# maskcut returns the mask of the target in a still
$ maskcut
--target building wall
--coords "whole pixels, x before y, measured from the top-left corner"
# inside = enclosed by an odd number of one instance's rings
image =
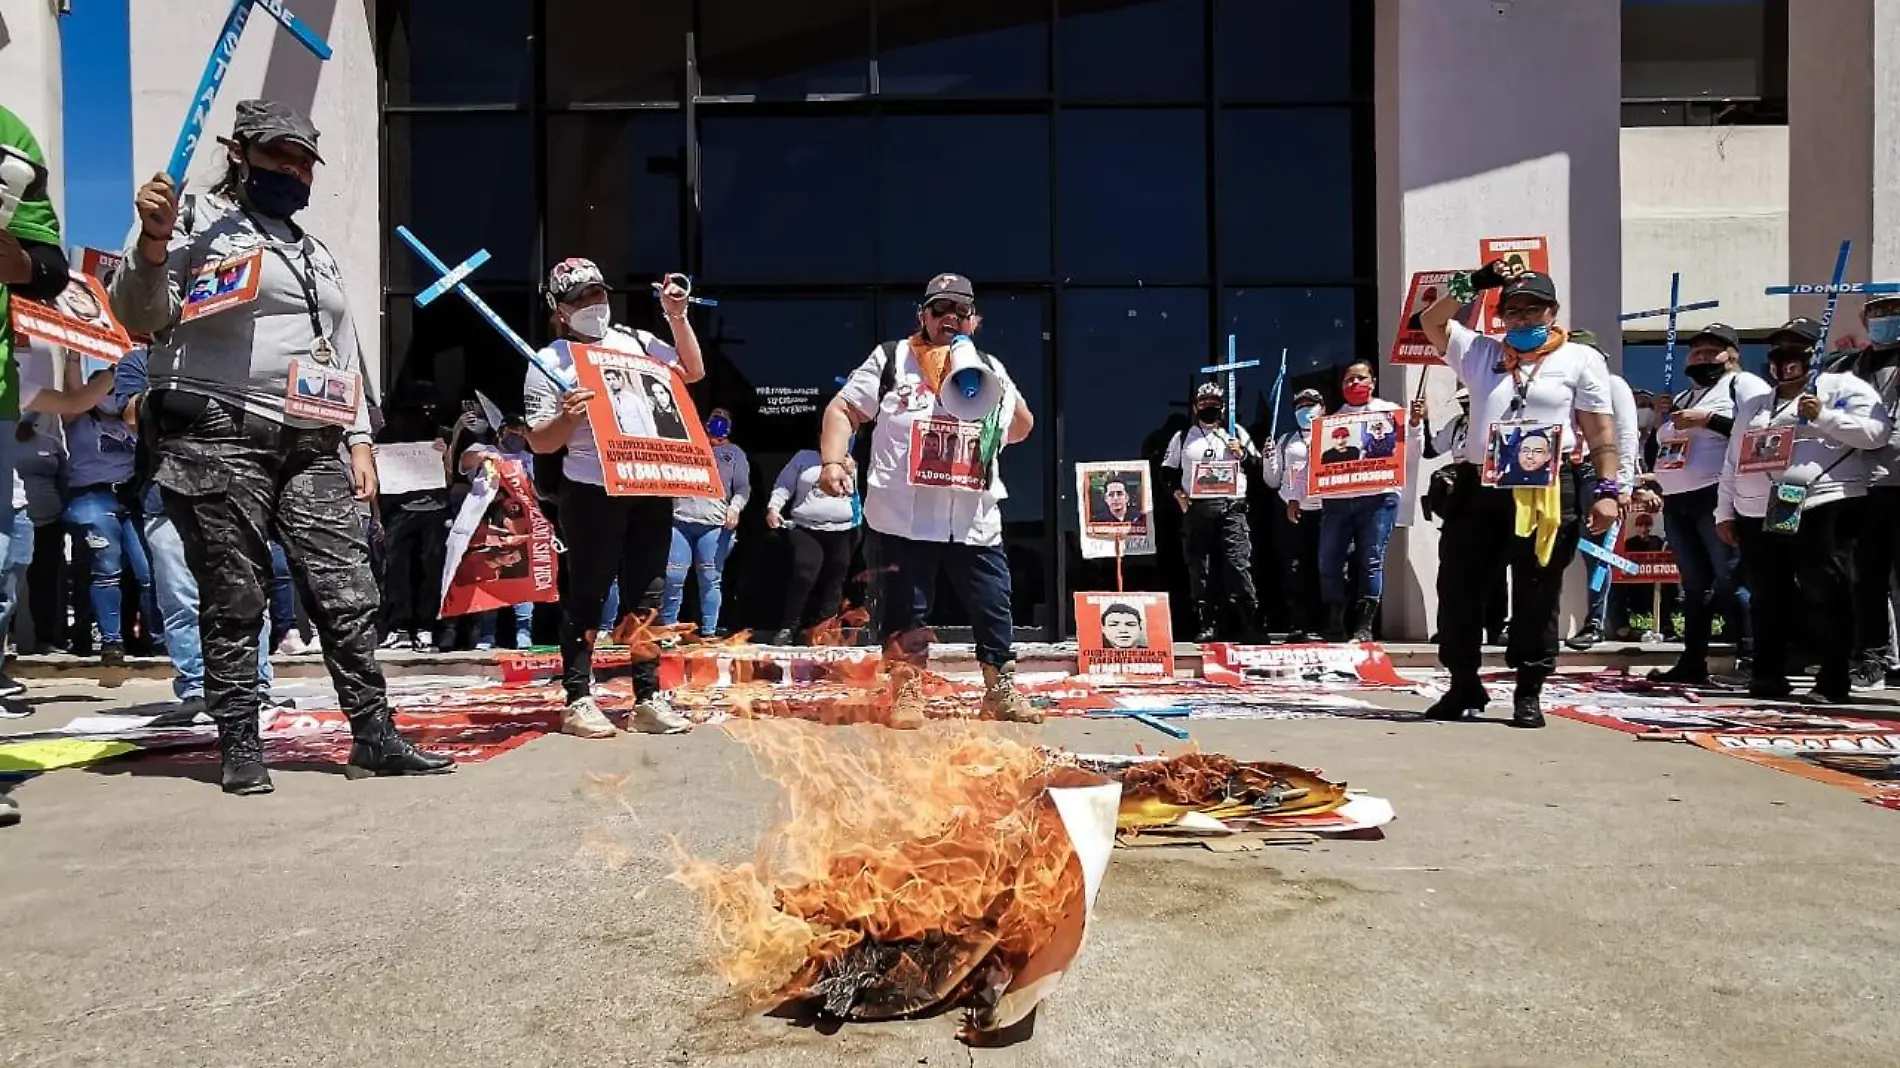
[[[1789,318],[1788,299],[1763,294],[1789,256],[1789,128],[1770,126],[1629,128],[1621,131],[1623,265],[1621,309],[1629,311],[1667,306],[1671,272],[1683,273],[1683,302],[1721,300],[1720,308],[1683,314],[1679,328],[1690,330],[1718,320],[1745,331],[1775,327]],[[1667,322],[1659,318],[1629,324],[1631,331],[1662,331]],[[1601,334],[1615,331],[1614,324],[1593,325]]]
[[[1795,5],[1789,28],[1789,77],[1791,237],[1787,269],[1793,282],[1824,282],[1830,279],[1842,239],[1855,241],[1847,280],[1868,279],[1874,245],[1872,192],[1875,95],[1870,93],[1877,52],[1884,51],[1889,68],[1895,63],[1892,13],[1880,16],[1890,40],[1877,41],[1874,32],[1876,7],[1892,8],[1890,0],[1813,0]],[[1841,300],[1834,337],[1859,332],[1857,298]],[[1820,297],[1791,298],[1792,314],[1820,316],[1824,302]],[[1896,105],[1891,93],[1882,106],[1890,112]],[[1888,235],[1889,245],[1900,238]]]
[[[330,42],[335,57],[321,63],[262,10],[253,12],[188,174],[187,189],[208,187],[222,173],[224,150],[214,137],[229,133],[237,101],[260,96],[281,100],[309,113],[320,131],[325,166],[319,169],[312,205],[298,220],[327,245],[339,260],[373,381],[380,381],[382,361],[381,292],[383,229],[381,216],[378,82],[373,45],[373,0],[298,0],[296,14]],[[229,10],[223,3],[179,3],[175,0],[133,0],[130,11],[135,183],[164,169],[211,50]]]
[[[6,90],[0,102],[20,117],[34,134],[46,156],[50,174],[49,189],[57,212],[65,214],[62,115],[61,47],[54,0],[9,0],[0,6],[0,83]]]

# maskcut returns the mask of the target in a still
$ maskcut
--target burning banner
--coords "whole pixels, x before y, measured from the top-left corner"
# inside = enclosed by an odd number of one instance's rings
[[[444,618],[496,610],[522,603],[552,602],[558,599],[555,556],[559,550],[551,526],[539,508],[522,462],[479,444],[467,453],[482,456],[482,464],[471,477],[472,488],[449,534],[443,580],[443,602],[439,615]]]

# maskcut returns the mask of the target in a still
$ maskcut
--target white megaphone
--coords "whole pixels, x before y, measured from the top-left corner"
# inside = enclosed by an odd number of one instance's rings
[[[20,204],[41,175],[40,168],[22,153],[10,146],[0,146],[0,229],[9,226]]]
[[[945,384],[940,394],[939,407],[961,421],[974,422],[983,420],[1000,406],[1003,395],[1002,384],[967,336],[959,335],[952,342]]]

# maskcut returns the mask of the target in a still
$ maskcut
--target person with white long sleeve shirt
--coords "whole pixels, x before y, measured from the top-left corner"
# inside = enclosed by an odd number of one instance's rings
[[[855,495],[835,496],[820,488],[821,456],[815,448],[797,452],[781,472],[767,501],[766,525],[786,532],[792,552],[792,569],[788,580],[779,627],[769,644],[788,645],[800,641],[813,625],[837,616],[863,513]],[[856,462],[847,454],[845,469],[855,480]]]
[[[751,495],[750,462],[745,452],[729,440],[732,426],[730,414],[725,408],[714,408],[704,424],[726,496],[723,500],[681,497],[675,499],[672,537],[660,620],[665,625],[677,623],[683,601],[685,582],[689,570],[697,573],[700,617],[699,634],[708,637],[718,632],[725,564],[736,538],[736,529]]]
[[[1312,423],[1324,413],[1324,398],[1317,389],[1302,390],[1294,399],[1295,427],[1270,444],[1262,458],[1262,477],[1265,485],[1277,491],[1285,506],[1290,542],[1282,551],[1283,588],[1288,614],[1290,642],[1306,641],[1316,624],[1321,605],[1318,566],[1321,520],[1319,499],[1308,496],[1308,438]]]
[[[1374,623],[1383,591],[1384,556],[1398,514],[1399,494],[1388,489],[1334,493],[1323,500],[1319,554],[1319,578],[1325,610],[1324,636],[1329,642],[1346,640],[1349,550],[1351,557],[1350,586],[1358,589],[1357,618],[1351,640],[1363,642],[1373,639]],[[1365,413],[1400,413],[1399,405],[1373,395],[1376,383],[1372,361],[1358,360],[1348,365],[1342,374],[1341,390],[1345,403],[1333,414],[1337,416]],[[1423,422],[1412,420],[1407,429],[1408,439],[1415,448],[1423,445]],[[1372,453],[1368,445],[1368,455],[1390,455],[1390,451]]]
[[[1888,605],[1900,567],[1900,432],[1869,456],[1869,483],[1867,495],[1857,507],[1854,578],[1857,653],[1852,682],[1856,688],[1875,689],[1900,681],[1889,668],[1889,649],[1893,637]],[[1875,387],[1890,418],[1900,407],[1900,295],[1869,296],[1861,312],[1870,346],[1837,363],[1834,369],[1860,377]]]
[[[1821,667],[1808,700],[1821,704],[1850,701],[1849,666],[1853,651],[1851,571],[1852,540],[1848,533],[1849,502],[1865,496],[1869,478],[1866,451],[1884,446],[1892,432],[1892,417],[1871,385],[1850,374],[1823,373],[1808,386],[1820,329],[1812,320],[1797,318],[1770,337],[1769,368],[1775,391],[1739,404],[1723,467],[1716,513],[1718,535],[1739,548],[1750,589],[1755,646],[1750,696],[1777,700],[1793,692],[1787,678],[1788,650],[1796,633],[1812,636],[1807,646],[1819,654]]]
[[[1607,358],[1596,344],[1595,335],[1586,329],[1573,332],[1572,339],[1595,349],[1604,362],[1604,373],[1608,378],[1617,438],[1619,466],[1617,477],[1621,501],[1626,511],[1636,483],[1640,442],[1639,412],[1632,389],[1623,378],[1609,371]],[[1583,651],[1602,641],[1613,583],[1606,581],[1596,588],[1596,576],[1608,565],[1591,558],[1585,567],[1592,583],[1590,612],[1582,629],[1564,643],[1571,649]],[[1585,535],[1604,548],[1611,548],[1611,529],[1598,536]],[[1572,425],[1572,440],[1581,440],[1581,432]]]

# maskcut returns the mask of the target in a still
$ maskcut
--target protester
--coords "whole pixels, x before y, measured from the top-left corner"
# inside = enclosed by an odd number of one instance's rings
[[[1639,412],[1633,391],[1623,377],[1606,371],[1610,387],[1620,465],[1617,475],[1620,508],[1627,515],[1638,472],[1637,460],[1640,450],[1640,429]],[[1591,588],[1589,615],[1579,632],[1564,642],[1570,649],[1586,651],[1603,640],[1614,584],[1602,573],[1608,570],[1608,565],[1592,557],[1585,566]],[[1576,330],[1571,333],[1571,341],[1590,347],[1608,362],[1592,331]],[[1597,535],[1582,534],[1603,548],[1613,550],[1616,526]],[[1592,470],[1580,473],[1586,481],[1595,481],[1596,473]],[[1572,440],[1581,440],[1580,430],[1571,427]]]
[[[156,480],[199,587],[208,712],[219,726],[223,789],[243,795],[272,790],[258,731],[257,637],[264,625],[273,535],[281,542],[307,596],[333,684],[351,723],[354,742],[345,772],[353,776],[442,772],[453,768],[448,757],[416,750],[396,732],[375,653],[376,591],[358,501],[376,493],[363,361],[337,263],[326,247],[292,220],[308,203],[318,155],[318,132],[308,119],[279,102],[252,100],[239,103],[223,176],[206,194],[180,202],[170,177],[157,174],[135,196],[140,228],[110,286],[114,310],[129,332],[153,334],[146,433],[152,435]],[[234,263],[246,265],[259,281],[255,299],[209,312],[217,281]],[[288,414],[293,401],[300,411],[325,413],[322,419]]]
[[[819,487],[834,497],[847,498],[855,491],[847,461],[854,432],[872,419],[871,462],[864,505],[865,524],[879,533],[880,566],[885,569],[879,637],[916,634],[927,626],[940,572],[945,572],[969,613],[985,682],[982,710],[997,720],[1036,721],[1042,716],[1016,687],[1010,565],[1002,544],[1000,501],[1008,495],[1000,473],[1001,448],[1025,440],[1034,428],[1033,416],[1000,359],[977,353],[982,367],[999,381],[1002,400],[982,424],[974,462],[929,469],[929,474],[950,476],[947,486],[917,486],[912,478],[927,462],[912,451],[912,430],[921,427],[963,438],[970,426],[942,409],[939,395],[950,383],[953,343],[975,336],[980,327],[972,281],[958,274],[940,274],[929,282],[917,314],[919,330],[910,337],[878,346],[850,377],[825,410],[821,434]]]
[[[1853,548],[1848,533],[1853,501],[1866,495],[1869,476],[1867,451],[1887,446],[1894,419],[1873,386],[1852,374],[1824,373],[1809,383],[1821,329],[1811,320],[1797,317],[1771,335],[1768,367],[1774,391],[1739,402],[1723,466],[1715,518],[1719,537],[1739,548],[1751,595],[1754,648],[1751,696],[1775,700],[1791,695],[1788,656],[1797,639],[1819,658],[1820,668],[1808,700],[1819,704],[1850,702],[1850,669],[1854,638],[1850,581]],[[1780,470],[1742,470],[1745,461],[1754,467],[1771,440],[1770,427],[1792,437],[1792,448]]]
[[[1282,587],[1289,625],[1288,641],[1305,642],[1316,627],[1321,600],[1318,564],[1321,533],[1320,500],[1307,494],[1309,435],[1313,422],[1324,413],[1324,398],[1317,389],[1304,389],[1293,398],[1294,428],[1281,435],[1263,454],[1262,477],[1266,485],[1276,490],[1284,505],[1285,527],[1291,542],[1282,549]]]
[[[136,431],[128,424],[124,399],[108,391],[92,409],[66,416],[66,437],[69,453],[69,478],[64,519],[74,536],[87,544],[90,572],[90,601],[100,634],[99,659],[106,667],[124,664],[127,637],[133,629],[123,610],[122,572],[130,569],[139,589],[143,620],[148,636],[158,628],[151,567],[140,533],[135,478]],[[68,351],[65,368],[68,382],[80,379],[82,363],[79,353]],[[112,377],[107,370],[93,377]]]
[[[734,543],[736,529],[751,495],[750,462],[744,451],[729,439],[732,427],[731,414],[724,408],[714,408],[706,419],[705,428],[725,493],[724,499],[676,498],[661,622],[670,625],[677,623],[683,601],[686,578],[689,570],[697,574],[700,616],[699,633],[708,637],[718,633],[725,563]]]
[[[377,496],[377,509],[384,531],[384,571],[380,629],[384,635],[380,648],[433,652],[437,646],[438,611],[442,595],[441,582],[447,533],[451,518],[446,480],[444,486]],[[417,381],[385,407],[387,422],[375,439],[382,444],[432,443],[446,457],[449,446],[439,425],[439,399],[433,382]],[[465,413],[462,423],[479,434],[486,431],[485,419],[478,413]]]
[[[1219,383],[1205,382],[1197,390],[1194,399],[1194,425],[1172,436],[1162,466],[1162,479],[1184,514],[1183,548],[1190,581],[1190,593],[1198,618],[1196,641],[1212,641],[1224,634],[1239,641],[1251,638],[1258,597],[1251,571],[1252,543],[1246,508],[1247,475],[1238,470],[1235,495],[1200,496],[1194,476],[1195,465],[1216,461],[1233,462],[1244,466],[1260,459],[1246,428],[1238,425],[1230,436],[1228,429],[1227,398]]]
[[[1462,453],[1470,431],[1470,391],[1461,385],[1455,390],[1454,397],[1461,413],[1435,431],[1431,427],[1428,413],[1418,417],[1424,428],[1423,456],[1427,460]],[[1484,609],[1485,644],[1504,647],[1508,638],[1509,587],[1507,569],[1500,569],[1485,596]],[[1424,496],[1427,518],[1431,518],[1438,501],[1451,491],[1455,483],[1456,464],[1443,467],[1434,473]]]
[[[1742,582],[1740,553],[1716,533],[1716,513],[1724,463],[1740,404],[1768,395],[1771,387],[1759,377],[1740,369],[1740,338],[1733,328],[1720,323],[1708,326],[1689,339],[1685,374],[1694,385],[1666,402],[1671,411],[1655,427],[1656,455],[1646,486],[1638,493],[1645,511],[1660,504],[1665,536],[1677,567],[1684,626],[1684,651],[1674,667],[1649,673],[1657,681],[1695,684],[1709,681],[1707,657],[1716,612],[1724,613],[1726,634],[1744,652],[1749,602],[1748,587]]]
[[[861,515],[856,496],[838,497],[827,493],[818,485],[822,465],[818,451],[809,449],[796,452],[781,472],[768,499],[765,520],[768,529],[785,530],[791,551],[792,566],[776,631],[769,644],[787,645],[804,640],[811,627],[839,615],[845,581],[857,542]],[[859,470],[847,447],[845,463],[846,473],[855,485]]]
[[[611,737],[616,731],[592,694],[592,653],[607,591],[617,575],[625,607],[657,617],[662,604],[672,533],[673,498],[652,496],[609,496],[586,410],[594,392],[580,386],[570,344],[578,343],[646,357],[676,367],[686,384],[699,381],[705,374],[699,342],[687,316],[687,290],[669,279],[660,294],[674,343],[669,345],[650,333],[611,325],[610,290],[598,266],[586,259],[567,259],[551,270],[546,295],[558,341],[540,351],[539,361],[561,379],[558,385],[536,367],[529,368],[524,384],[530,446],[541,455],[564,451],[558,523],[566,546],[567,588],[561,602],[561,645],[566,708],[562,729],[585,739]],[[632,728],[647,733],[679,733],[690,726],[658,688],[658,661],[642,660],[632,666],[635,706],[630,716]]]
[[[1384,558],[1398,511],[1399,493],[1387,490],[1345,490],[1322,498],[1319,556],[1319,579],[1326,615],[1322,633],[1328,642],[1347,639],[1348,587],[1359,592],[1353,641],[1371,641],[1383,589]],[[1395,403],[1373,395],[1376,383],[1372,362],[1360,360],[1349,364],[1342,373],[1341,390],[1345,402],[1334,415],[1350,415],[1368,412],[1396,413],[1401,410]],[[1423,420],[1413,419],[1407,436],[1422,443]],[[1390,448],[1374,449],[1368,436],[1370,455],[1393,455]]]
[[[1472,396],[1473,423],[1454,473],[1455,483],[1446,503],[1438,581],[1439,660],[1451,672],[1450,689],[1427,712],[1434,719],[1458,719],[1484,708],[1490,699],[1479,678],[1485,597],[1503,568],[1510,567],[1513,600],[1507,662],[1516,672],[1512,724],[1528,728],[1542,728],[1541,685],[1555,669],[1558,655],[1558,617],[1563,574],[1575,552],[1580,498],[1589,500],[1588,532],[1601,533],[1618,517],[1620,489],[1615,477],[1598,479],[1592,487],[1579,486],[1574,468],[1554,469],[1545,485],[1509,489],[1485,485],[1486,462],[1514,425],[1560,435],[1573,424],[1583,432],[1595,470],[1613,472],[1620,468],[1607,366],[1594,350],[1568,342],[1567,331],[1555,324],[1561,307],[1553,280],[1497,261],[1454,280],[1459,296],[1446,297],[1422,313],[1420,327]],[[1501,340],[1482,336],[1454,320],[1464,298],[1496,288],[1497,309],[1509,330]]]
[[[1857,507],[1853,589],[1857,656],[1851,673],[1855,687],[1871,688],[1899,681],[1887,660],[1893,639],[1890,604],[1900,558],[1900,439],[1890,438],[1868,455],[1869,483],[1865,498]],[[1900,295],[1869,296],[1861,315],[1871,345],[1833,368],[1856,376],[1874,387],[1891,421],[1900,409]]]

